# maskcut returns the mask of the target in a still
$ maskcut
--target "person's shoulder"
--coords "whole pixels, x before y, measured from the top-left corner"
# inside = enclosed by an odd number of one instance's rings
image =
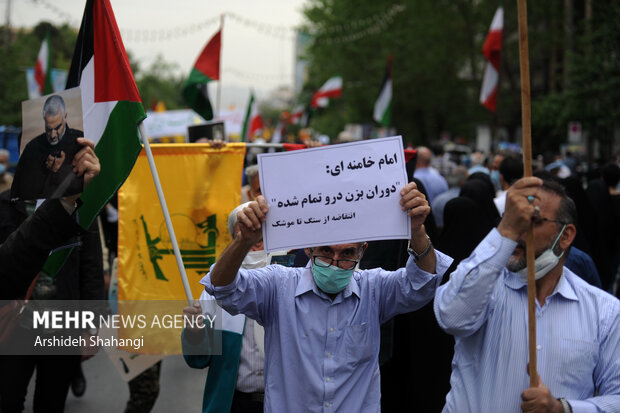
[[[620,312],[620,300],[604,290],[589,283],[580,277],[567,267],[565,265],[563,275],[568,281],[572,287],[579,301],[583,301],[585,303],[583,304],[607,307],[614,308],[616,312]]]
[[[34,148],[43,143],[46,143],[47,138],[45,133],[42,133],[29,141],[24,148],[24,152],[30,148]]]

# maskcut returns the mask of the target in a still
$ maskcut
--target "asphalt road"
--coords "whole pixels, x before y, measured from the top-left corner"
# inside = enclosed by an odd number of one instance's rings
[[[69,391],[65,407],[65,413],[81,413],[85,412],[112,413],[122,413],[129,398],[128,384],[121,379],[105,352],[99,352],[95,357],[83,363],[83,369],[87,382],[86,392],[81,398],[77,398]],[[163,359],[160,380],[160,392],[157,400],[151,412],[156,413],[183,412],[201,412],[202,398],[207,370],[198,370],[189,368],[185,363],[182,356],[170,356]],[[29,388],[24,412],[32,412],[32,399],[34,391],[34,375]]]

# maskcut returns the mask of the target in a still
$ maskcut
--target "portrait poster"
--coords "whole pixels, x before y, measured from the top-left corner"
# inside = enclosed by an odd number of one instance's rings
[[[83,136],[83,121],[80,88],[71,89],[22,102],[22,135],[20,141],[20,154],[10,197],[25,200],[40,200],[78,194],[83,191],[83,178],[76,175],[73,171],[73,159],[81,147],[76,139]]]

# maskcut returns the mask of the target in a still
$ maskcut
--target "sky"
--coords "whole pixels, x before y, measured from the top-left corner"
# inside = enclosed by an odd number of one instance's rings
[[[188,74],[202,48],[219,28],[221,15],[225,12],[221,59],[222,107],[236,106],[241,107],[246,106],[250,88],[254,89],[259,99],[280,85],[293,86],[294,48],[294,28],[304,22],[302,9],[307,0],[135,0],[110,0],[126,49],[140,64],[142,68],[146,68],[161,54],[165,61],[176,64],[178,74]],[[0,12],[2,23],[6,22],[7,6],[10,2],[10,23],[12,27],[32,27],[42,21],[61,23],[66,22],[78,28],[84,9],[85,0],[0,0]],[[213,101],[216,88],[215,83],[209,87]]]

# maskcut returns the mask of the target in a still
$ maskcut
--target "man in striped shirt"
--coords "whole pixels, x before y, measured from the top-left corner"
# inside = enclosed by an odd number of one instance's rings
[[[493,229],[468,258],[452,273],[450,281],[438,289],[434,305],[435,314],[441,327],[456,339],[450,390],[443,412],[620,412],[620,301],[602,290],[589,285],[563,266],[569,248],[575,237],[576,208],[559,184],[530,177],[519,180],[508,190],[505,214],[497,228]],[[528,351],[528,311],[527,302],[525,234],[533,222],[536,274],[537,386],[530,387],[527,373]]]

